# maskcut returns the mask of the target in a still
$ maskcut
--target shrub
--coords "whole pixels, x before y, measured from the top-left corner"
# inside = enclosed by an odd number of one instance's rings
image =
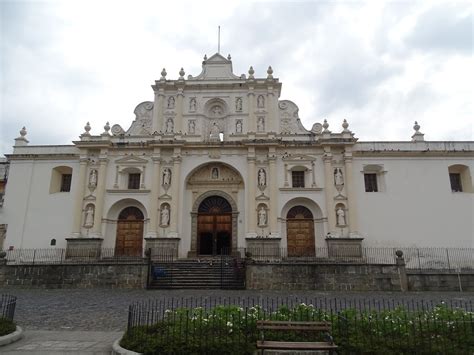
[[[3,336],[12,333],[16,330],[16,324],[12,321],[6,318],[0,317],[0,336]]]
[[[257,306],[244,309],[234,306],[219,306],[207,311],[202,308],[169,310],[157,321],[153,321],[148,325],[135,326],[127,330],[121,342],[121,347],[146,354],[252,354],[255,350],[256,339],[260,337],[256,327],[256,321],[262,319],[301,321],[328,321],[332,323],[332,334],[341,354],[363,353],[368,354],[396,354],[405,353],[430,354],[434,353],[453,354],[473,353],[474,349],[474,324],[473,313],[458,309],[450,309],[443,304],[431,310],[410,312],[403,308],[387,311],[362,311],[354,309],[347,309],[338,313],[327,312],[309,305],[301,304],[292,308],[283,305],[275,311],[268,312]],[[265,331],[265,339],[270,340],[295,341],[321,341],[322,334],[317,334],[304,331]]]

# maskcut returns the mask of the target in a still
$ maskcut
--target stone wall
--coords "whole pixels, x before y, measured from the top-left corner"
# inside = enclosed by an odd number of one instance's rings
[[[247,265],[246,281],[247,289],[292,290],[349,291],[401,291],[400,277],[397,266],[392,265],[322,264],[301,264],[279,263],[269,263],[267,264],[251,264]]]
[[[465,272],[459,274],[455,273],[429,272],[428,271],[418,272],[407,271],[408,285],[408,291],[474,291],[474,272],[469,273]]]
[[[0,265],[0,287],[30,287],[53,288],[93,288],[97,287],[116,288],[144,288],[146,284],[148,266],[144,263],[138,264],[110,264],[106,265],[100,264],[74,265],[18,265],[12,266]]]

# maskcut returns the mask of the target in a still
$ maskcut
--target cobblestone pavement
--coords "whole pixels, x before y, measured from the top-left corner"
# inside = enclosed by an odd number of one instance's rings
[[[420,302],[429,303],[452,302],[467,303],[471,311],[474,306],[474,292],[436,292],[411,292],[407,293],[379,292],[354,293],[303,291],[203,290],[149,290],[105,289],[28,289],[0,288],[0,294],[11,294],[18,297],[17,306],[15,313],[15,321],[26,330],[117,331],[122,331],[126,328],[128,307],[130,303],[140,301],[159,300],[169,307],[173,304],[191,305],[191,302],[220,303],[267,302],[268,304],[289,300],[307,301],[309,299],[325,303],[327,307],[338,307],[346,302],[352,302],[357,305],[364,301],[384,306],[388,306],[401,302],[415,305]]]

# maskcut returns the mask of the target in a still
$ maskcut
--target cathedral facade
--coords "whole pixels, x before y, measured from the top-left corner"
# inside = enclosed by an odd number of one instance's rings
[[[4,248],[47,248],[81,244],[114,248],[117,255],[140,255],[145,247],[175,249],[179,257],[235,253],[244,248],[270,247],[287,249],[289,255],[315,255],[318,247],[325,247],[330,243],[372,246],[439,246],[474,247],[474,198],[471,174],[474,168],[474,142],[427,142],[415,122],[413,134],[404,142],[359,142],[345,119],[331,126],[325,120],[307,129],[301,123],[297,105],[290,100],[279,100],[282,86],[270,66],[263,78],[255,77],[253,68],[238,77],[233,73],[231,59],[217,54],[204,58],[200,75],[186,77],[182,68],[178,80],[168,80],[165,69],[153,85],[154,100],[140,103],[135,109],[135,119],[128,128],[106,123],[102,133],[94,135],[88,122],[78,140],[67,146],[35,146],[28,144],[26,129],[22,129],[11,154],[7,155],[10,166],[0,218],[6,232]]]

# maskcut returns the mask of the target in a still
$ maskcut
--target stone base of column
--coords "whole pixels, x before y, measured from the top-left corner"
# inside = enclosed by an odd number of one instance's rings
[[[328,256],[335,258],[339,257],[343,258],[352,257],[357,258],[361,258],[363,254],[362,251],[362,240],[365,238],[326,238],[326,242],[328,247]]]
[[[100,258],[101,254],[101,250],[103,238],[66,238],[67,243],[66,250],[66,259],[75,258],[85,258],[89,259],[94,258]]]

